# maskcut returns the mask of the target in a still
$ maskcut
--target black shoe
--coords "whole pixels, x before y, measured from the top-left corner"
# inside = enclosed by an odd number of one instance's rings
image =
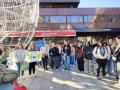
[[[117,76],[116,79],[119,80],[119,76]]]
[[[67,70],[67,68],[64,69]]]

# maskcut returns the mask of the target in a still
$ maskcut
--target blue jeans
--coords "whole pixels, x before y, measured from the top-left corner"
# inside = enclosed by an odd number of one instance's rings
[[[113,67],[113,61],[111,57],[110,60],[107,61],[107,73],[110,75],[112,75]]]
[[[16,63],[17,66],[18,76],[20,76],[20,71],[22,73],[22,77],[24,75],[24,71],[21,71],[21,63],[19,62]]]
[[[42,66],[42,61],[37,61],[37,65],[39,66]]]
[[[54,56],[53,58],[53,62],[57,70],[58,68],[59,70],[60,65],[60,61],[59,56]]]
[[[70,56],[68,55],[64,55],[64,61],[65,69],[70,70]]]
[[[96,72],[97,68],[96,58],[93,56],[92,64],[93,66],[93,71],[96,75],[97,74],[97,70]]]
[[[113,61],[113,69],[116,76],[118,74],[117,69],[117,61]]]
[[[61,55],[61,60],[62,58],[61,65],[65,64],[64,63],[64,55]]]
[[[75,64],[75,55],[71,55],[70,64],[73,65]]]

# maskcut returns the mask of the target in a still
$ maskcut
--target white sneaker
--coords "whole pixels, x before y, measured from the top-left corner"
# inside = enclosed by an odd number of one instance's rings
[[[21,79],[24,80],[27,78],[24,76],[22,76]]]
[[[101,77],[97,77],[98,81],[99,80],[103,79]]]
[[[19,76],[17,80],[20,81],[21,80],[21,76],[20,78]]]

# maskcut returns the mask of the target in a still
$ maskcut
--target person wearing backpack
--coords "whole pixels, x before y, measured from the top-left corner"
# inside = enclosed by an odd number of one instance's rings
[[[114,61],[113,65],[114,67],[114,71],[116,79],[119,80],[119,77],[117,69],[117,61],[119,61],[120,53],[120,36],[116,37],[116,39],[117,45],[115,50],[112,56],[113,61]]]
[[[93,69],[92,71],[92,55],[93,57],[92,52],[92,48],[90,42],[86,42],[86,44],[83,48],[83,52],[84,64],[84,72],[87,73],[92,73]]]
[[[104,44],[103,40],[100,40],[98,46],[94,48],[93,52],[92,52],[96,59],[96,62],[98,66],[97,69],[97,79],[102,79],[100,77],[100,73],[102,67],[102,71],[103,77],[106,75],[105,70],[107,62],[108,59],[109,61],[110,57],[110,48],[106,46],[104,46]]]

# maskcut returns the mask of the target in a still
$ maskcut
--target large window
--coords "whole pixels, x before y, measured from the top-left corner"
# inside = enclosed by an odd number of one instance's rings
[[[66,23],[66,16],[50,16],[50,23]]]
[[[80,16],[67,16],[67,23],[79,23],[80,21]],[[82,20],[82,19],[81,18],[81,20]]]
[[[92,22],[93,22],[93,20],[94,16],[88,15],[90,16],[84,16],[84,22],[89,22],[87,23]]]
[[[88,22],[88,16],[84,16],[84,22]]]
[[[80,16],[80,21],[82,24],[83,20],[83,16]]]

